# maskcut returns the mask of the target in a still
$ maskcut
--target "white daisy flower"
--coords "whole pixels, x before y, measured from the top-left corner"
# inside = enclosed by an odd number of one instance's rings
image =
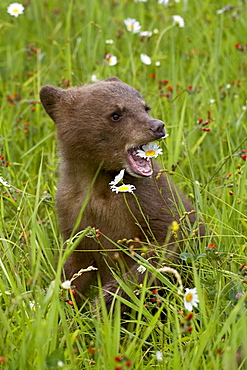
[[[151,65],[152,62],[150,57],[149,56],[145,54],[141,54],[140,57],[142,63],[146,65]]]
[[[142,274],[146,271],[146,267],[142,265],[140,265],[137,269],[138,272]]]
[[[91,82],[93,83],[99,81],[96,75],[97,74],[93,74],[92,76],[91,74]]]
[[[69,280],[65,280],[67,281],[64,281],[61,285],[62,288],[67,290],[71,289],[71,281]]]
[[[30,301],[29,304],[31,311],[34,312],[36,311],[36,305],[34,301]]]
[[[184,19],[180,16],[178,15],[173,15],[172,17],[175,24],[179,26],[181,28],[183,28],[185,25]]]
[[[138,149],[136,155],[142,158],[156,158],[158,155],[163,153],[162,149],[160,148],[159,147],[157,143],[150,143],[145,145],[144,146],[143,144],[142,149]]]
[[[159,4],[168,5],[169,1],[170,0],[159,0],[158,3]]]
[[[192,311],[193,310],[193,306],[196,307],[198,306],[199,300],[196,288],[191,289],[187,288],[186,289],[184,296],[184,306],[188,311]]]
[[[156,351],[155,354],[157,362],[158,361],[162,361],[163,359],[163,353],[160,351]]]
[[[161,64],[160,61],[156,61],[155,64],[158,68]]]
[[[139,33],[141,29],[141,25],[140,24],[136,19],[132,18],[126,18],[128,19],[124,20],[124,23],[128,31],[134,34]]]
[[[125,170],[123,168],[118,175],[114,178],[114,180],[109,183],[110,187],[113,186],[117,185],[122,179],[123,179]]]
[[[140,36],[143,37],[151,37],[152,36],[152,32],[150,31],[142,31],[141,33],[140,31]]]
[[[113,66],[117,64],[118,61],[116,56],[110,54],[106,54],[105,58],[106,58],[107,63],[109,66]]]
[[[10,187],[11,185],[6,182],[1,176],[0,178],[0,182],[3,186]]]
[[[7,11],[10,15],[17,17],[21,14],[23,14],[24,8],[22,4],[18,3],[13,3],[8,6]]]
[[[125,192],[134,193],[132,192],[136,189],[134,185],[128,184],[123,184],[119,186],[114,185],[110,187],[112,191],[117,193],[121,192]]]

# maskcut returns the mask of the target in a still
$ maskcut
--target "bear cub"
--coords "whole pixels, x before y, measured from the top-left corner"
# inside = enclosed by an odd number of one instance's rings
[[[183,248],[182,242],[173,239],[170,230],[173,221],[179,222],[179,218],[186,212],[192,212],[187,218],[187,229],[191,228],[196,220],[196,216],[189,201],[179,193],[164,173],[157,178],[160,168],[157,162],[137,155],[137,151],[144,145],[163,138],[166,134],[163,122],[152,117],[149,113],[150,109],[137,90],[115,77],[111,77],[106,80],[83,86],[70,88],[66,90],[48,85],[43,87],[40,92],[40,99],[46,111],[56,124],[59,149],[61,158],[60,169],[60,177],[57,193],[57,208],[61,232],[65,241],[74,234],[90,226],[101,230],[102,236],[98,239],[85,237],[67,260],[64,267],[66,278],[69,279],[80,270],[94,265],[98,270],[86,272],[73,281],[80,297],[86,297],[90,287],[97,282],[97,274],[99,274],[107,305],[110,306],[112,299],[111,292],[115,292],[118,288],[112,274],[113,270],[121,270],[124,275],[140,282],[143,277],[137,270],[139,265],[129,252],[129,244],[126,244],[126,254],[122,244],[118,246],[118,241],[125,239],[133,239],[134,251],[141,253],[144,244],[148,249],[147,255],[151,263],[158,263],[156,251],[162,252],[163,257],[171,259]],[[134,194],[113,192],[109,185],[123,168],[125,170],[123,182],[135,186]],[[186,237],[182,228],[180,228],[180,240]],[[79,226],[74,230],[80,214]]]

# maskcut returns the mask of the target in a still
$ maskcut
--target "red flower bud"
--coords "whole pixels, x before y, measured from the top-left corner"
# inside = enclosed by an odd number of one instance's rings
[[[95,353],[95,349],[93,348],[89,348],[88,351],[90,354],[94,354]]]

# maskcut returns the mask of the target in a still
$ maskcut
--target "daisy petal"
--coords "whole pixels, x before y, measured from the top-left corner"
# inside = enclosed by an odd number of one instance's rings
[[[108,184],[111,186],[116,185],[123,179],[125,170],[123,168],[118,175],[114,178],[115,179]]]

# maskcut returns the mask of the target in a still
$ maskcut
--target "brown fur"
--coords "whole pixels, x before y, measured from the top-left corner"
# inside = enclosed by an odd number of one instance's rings
[[[64,90],[49,85],[42,88],[40,94],[41,101],[45,109],[56,124],[61,160],[60,170],[61,176],[58,187],[57,198],[57,207],[61,230],[64,240],[69,239],[96,172],[101,168],[92,189],[77,232],[89,226],[101,229],[102,235],[100,241],[107,254],[102,252],[102,247],[92,238],[84,238],[77,249],[68,259],[65,264],[65,273],[68,280],[81,269],[92,265],[98,268],[103,288],[113,291],[116,283],[108,266],[115,267],[118,260],[134,273],[138,265],[133,258],[119,251],[119,258],[116,259],[116,251],[110,251],[116,248],[110,240],[116,242],[124,238],[131,239],[137,238],[141,241],[153,245],[164,245],[168,231],[173,221],[179,219],[179,211],[190,211],[194,208],[185,197],[181,195],[182,203],[178,199],[174,187],[163,174],[157,181],[153,181],[161,167],[154,161],[154,177],[138,177],[134,176],[128,164],[126,152],[130,147],[143,145],[161,138],[165,133],[162,122],[154,119],[150,115],[143,99],[136,90],[114,77],[104,81],[78,87],[74,87]],[[126,168],[124,182],[132,184],[136,187],[135,193],[146,219],[141,214],[135,198],[132,194],[126,194],[127,206],[123,194],[117,194],[111,191],[109,184],[122,168]],[[85,295],[96,277],[96,272],[87,272],[75,280],[78,289],[81,294]],[[163,248],[168,256],[168,249],[176,250],[175,244]],[[115,112],[121,115],[120,120],[115,122],[112,117]],[[111,296],[106,293],[106,299],[110,304]],[[190,215],[190,220],[193,224],[196,216]],[[150,235],[149,225],[155,239]]]

